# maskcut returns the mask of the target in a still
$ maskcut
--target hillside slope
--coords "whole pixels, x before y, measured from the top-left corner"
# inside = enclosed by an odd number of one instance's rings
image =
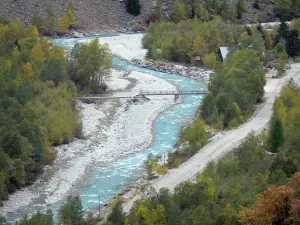
[[[126,6],[125,2],[117,0],[73,0],[76,16],[77,29],[86,31],[103,32],[124,31],[133,27],[137,22],[144,21],[147,16],[153,7],[153,0],[141,0],[142,12],[141,16],[134,17],[126,12]],[[0,15],[7,19],[12,20],[18,17],[20,17],[23,22],[28,23],[30,20],[35,10],[37,10],[40,15],[45,15],[45,11],[47,4],[47,0],[1,0]],[[65,12],[69,0],[51,0],[53,6],[58,18]]]
[[[76,30],[87,32],[105,33],[131,31],[137,23],[143,24],[148,20],[150,15],[153,11],[158,0],[140,0],[141,8],[141,15],[136,17],[131,15],[126,12],[126,0],[73,0],[76,16]],[[12,20],[18,17],[27,24],[29,22],[35,10],[37,10],[40,15],[44,15],[48,0],[1,0],[0,15],[7,19]],[[253,12],[257,12],[262,23],[263,22],[274,21],[273,4],[271,0],[246,0],[246,6],[247,12],[244,14],[243,23],[251,21],[251,16]],[[51,0],[53,6],[58,18],[65,12],[69,0]],[[162,0],[162,10],[165,14],[164,17],[168,20],[172,19],[172,10],[175,0]],[[254,2],[259,3],[259,10],[253,8]],[[195,0],[183,0],[186,2],[192,2]],[[232,0],[232,4],[236,5],[236,0]],[[204,0],[200,2],[205,2]]]

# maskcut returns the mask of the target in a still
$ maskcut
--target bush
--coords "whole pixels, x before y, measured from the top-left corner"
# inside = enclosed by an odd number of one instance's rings
[[[165,175],[168,171],[168,167],[165,165],[157,165],[153,167],[153,170],[157,172],[158,174]]]

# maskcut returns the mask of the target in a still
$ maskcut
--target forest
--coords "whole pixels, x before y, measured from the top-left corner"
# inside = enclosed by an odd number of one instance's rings
[[[300,170],[299,165],[300,155],[297,145],[299,141],[299,129],[300,124],[296,122],[299,111],[300,88],[291,80],[282,90],[274,105],[274,110],[269,131],[256,136],[252,134],[236,149],[217,162],[211,162],[198,178],[196,183],[186,182],[176,187],[173,193],[166,189],[162,189],[154,196],[138,201],[127,215],[122,212],[122,205],[116,203],[106,225],[136,225],[140,224],[147,225],[177,225],[190,224],[222,225],[243,224],[247,225],[284,224],[299,224],[300,220],[299,212]],[[275,156],[269,152],[276,152]]]
[[[51,41],[41,38],[37,28],[31,25],[27,26],[17,19],[9,23],[0,24],[0,202],[7,199],[9,194],[24,186],[32,184],[43,171],[43,166],[54,162],[56,153],[53,146],[68,143],[75,137],[82,138],[81,124],[76,106],[77,96],[86,93],[95,92],[103,89],[104,82],[103,77],[109,75],[109,68],[111,64],[111,54],[107,47],[99,45],[97,39],[87,44],[76,45],[76,49],[72,50],[73,58],[66,58],[64,48],[53,46]]]
[[[111,212],[105,225],[202,225],[261,225],[272,224],[283,225],[300,223],[299,209],[300,173],[299,161],[300,155],[298,148],[300,124],[297,119],[299,115],[299,106],[300,90],[292,79],[283,89],[275,103],[269,131],[264,132],[257,136],[250,134],[246,140],[236,149],[217,162],[211,162],[194,183],[189,182],[181,183],[172,193],[167,189],[162,189],[155,195],[145,199],[137,201],[128,215],[122,212],[122,201],[119,197],[114,201]],[[82,219],[82,211],[79,197],[70,197],[65,206],[61,207],[59,215],[60,224],[66,225],[93,224],[98,222],[90,218]],[[39,213],[30,219],[24,219],[17,224],[42,225],[54,225],[52,214],[49,210],[46,215]],[[2,225],[8,225],[3,220]]]

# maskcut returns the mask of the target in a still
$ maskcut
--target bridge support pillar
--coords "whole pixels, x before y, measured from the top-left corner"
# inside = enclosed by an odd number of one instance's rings
[[[174,101],[178,100],[179,98],[179,94],[175,94],[174,97]]]

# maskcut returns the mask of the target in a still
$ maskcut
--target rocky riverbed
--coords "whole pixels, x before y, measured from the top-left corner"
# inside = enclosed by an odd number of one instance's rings
[[[209,70],[206,70],[198,67],[192,66],[188,67],[186,66],[168,63],[158,61],[148,60],[143,60],[135,58],[134,58],[130,61],[134,64],[140,67],[151,69],[157,71],[166,73],[171,74],[176,74],[191,78],[195,80],[201,81],[205,83],[206,84],[210,83],[209,82],[210,73],[213,71]]]

